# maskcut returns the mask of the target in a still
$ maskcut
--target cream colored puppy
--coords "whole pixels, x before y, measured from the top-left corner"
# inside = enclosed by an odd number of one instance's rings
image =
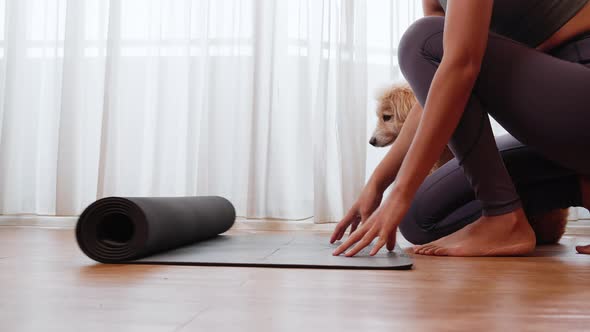
[[[408,84],[398,84],[386,89],[379,94],[377,98],[378,103],[376,113],[378,118],[376,127],[369,143],[376,147],[384,147],[392,144],[398,136],[404,123],[411,109],[417,101],[413,92]],[[431,171],[432,172],[443,165],[454,157],[446,146],[445,149]]]

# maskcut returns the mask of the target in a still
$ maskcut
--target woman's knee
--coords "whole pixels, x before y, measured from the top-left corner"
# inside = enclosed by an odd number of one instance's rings
[[[399,226],[399,230],[405,239],[411,243],[417,245],[428,243],[433,241],[433,235],[426,231],[423,227],[424,220],[420,220],[416,215],[415,211],[416,207],[414,205],[406,214],[402,220]]]
[[[437,184],[445,182],[440,180],[445,177],[444,170],[439,169],[435,172],[426,178],[414,196],[410,207],[406,213],[399,226],[399,230],[406,240],[414,244],[422,244],[430,242],[434,240],[432,231],[440,216],[440,208],[439,203],[444,201],[440,196],[436,194],[437,188]]]
[[[466,179],[457,160],[453,159],[427,177],[415,194],[410,207],[399,226],[400,231],[406,240],[414,244],[424,244],[435,240],[447,234],[447,230],[455,230],[455,225],[463,226],[467,216],[471,215],[474,207],[467,206],[475,199],[473,191]]]
[[[406,31],[402,37],[398,49],[398,57],[399,65],[402,70],[402,72],[410,70],[415,67],[415,64],[419,57],[424,55],[424,47],[427,42],[432,36],[443,32],[444,24],[444,17],[430,16],[421,18],[414,22]]]

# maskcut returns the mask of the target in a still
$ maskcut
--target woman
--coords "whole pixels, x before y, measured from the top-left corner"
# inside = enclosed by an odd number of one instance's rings
[[[335,255],[353,256],[378,237],[370,255],[376,254],[383,247],[393,250],[397,227],[409,241],[418,244],[413,252],[426,255],[479,256],[523,255],[534,250],[535,236],[525,214],[571,206],[590,207],[590,180],[583,175],[590,174],[590,0],[483,0],[479,1],[459,0],[423,0],[425,17],[414,23],[405,34],[399,46],[399,63],[419,102],[411,112],[399,136],[386,156],[376,169],[357,201],[333,232],[331,242],[341,239],[350,226],[350,237],[334,251]],[[426,179],[428,172],[446,144],[457,158]],[[491,115],[513,136],[498,142],[502,155],[498,151],[487,114]],[[381,204],[383,191],[395,180],[390,196]],[[582,253],[590,253],[590,246],[576,248]]]

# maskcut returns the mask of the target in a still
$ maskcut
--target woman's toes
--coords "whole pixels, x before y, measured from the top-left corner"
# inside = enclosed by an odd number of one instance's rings
[[[439,247],[432,245],[434,246],[430,246],[426,251],[425,254],[428,255],[434,255],[434,253]]]
[[[418,246],[414,247],[414,254],[418,255],[422,255],[422,251],[423,252],[425,247],[427,246],[425,245],[420,245],[422,246]]]
[[[425,246],[423,245],[416,245],[412,247],[413,251],[414,254],[418,254],[420,250]]]
[[[428,255],[434,256],[435,254],[436,256],[436,251],[441,248],[437,246],[432,246],[428,251]]]
[[[427,251],[433,246],[430,244],[425,244],[427,245],[423,245],[418,252],[418,254],[425,255],[427,254]]]
[[[447,248],[438,248],[434,251],[434,255],[439,256],[447,256],[449,255],[448,250]]]
[[[414,251],[415,254],[423,254],[423,252],[431,245],[429,244],[426,244],[422,245],[418,245],[413,248],[415,248]]]
[[[586,245],[584,246],[576,246],[576,249],[578,253],[583,254],[590,254],[590,245]]]

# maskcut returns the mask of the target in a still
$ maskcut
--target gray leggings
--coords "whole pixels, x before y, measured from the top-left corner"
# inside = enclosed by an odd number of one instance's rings
[[[470,99],[459,123],[448,145],[456,158],[445,165],[427,178],[417,192],[411,207],[400,226],[400,230],[406,239],[415,244],[427,243],[454,232],[484,215],[489,216],[505,214],[523,206],[526,213],[532,215],[554,209],[581,205],[581,197],[577,174],[590,174],[590,69],[584,66],[590,66],[590,33],[576,38],[548,54],[540,52],[491,32],[480,72]],[[431,82],[443,56],[442,48],[444,17],[426,17],[415,22],[403,36],[399,50],[399,62],[402,72],[414,91],[420,104],[424,105]],[[510,134],[495,140],[487,114],[493,116]]]

